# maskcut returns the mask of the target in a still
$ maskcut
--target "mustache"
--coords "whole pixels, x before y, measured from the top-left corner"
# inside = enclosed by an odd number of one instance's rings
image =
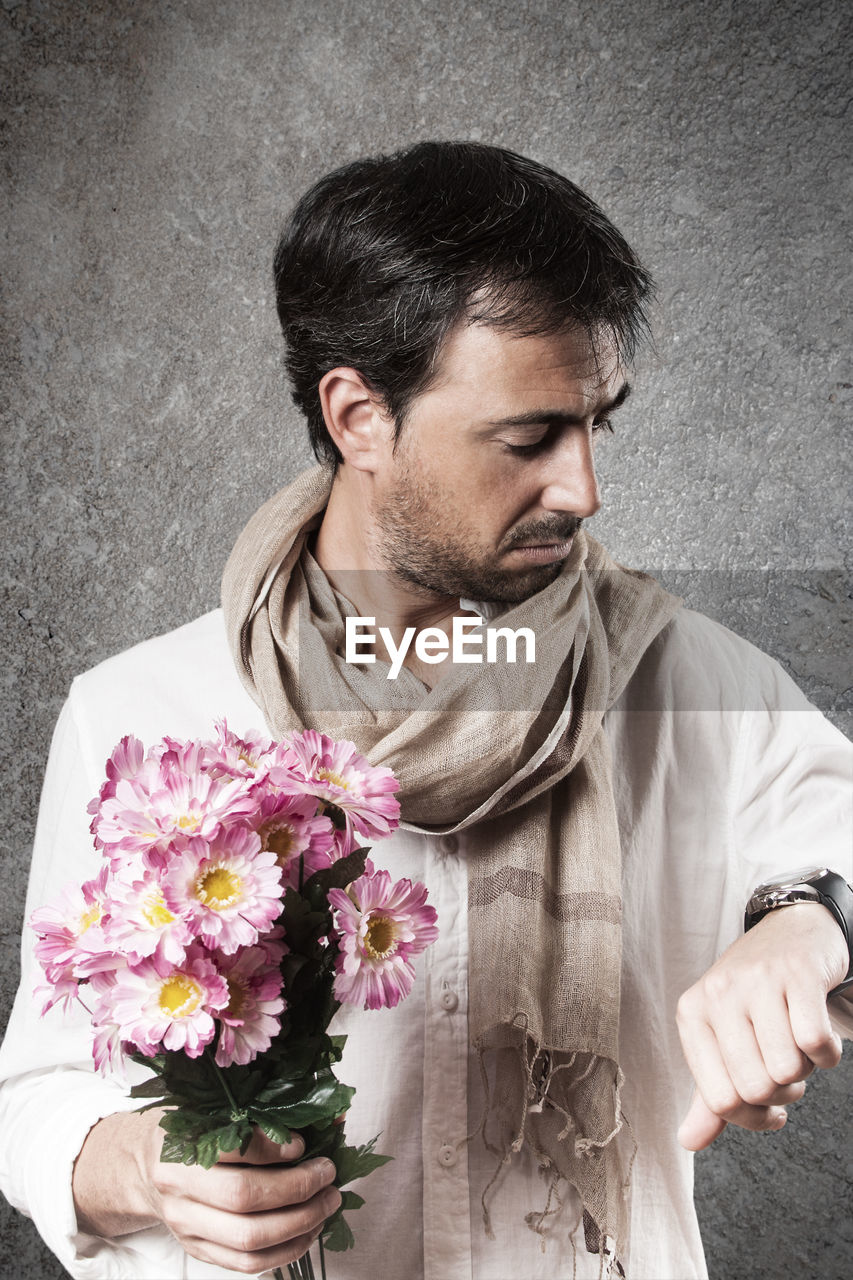
[[[550,519],[545,518],[521,524],[511,531],[506,540],[503,549],[510,550],[523,545],[564,542],[575,535],[582,526],[582,518],[564,516],[560,517],[556,516]]]

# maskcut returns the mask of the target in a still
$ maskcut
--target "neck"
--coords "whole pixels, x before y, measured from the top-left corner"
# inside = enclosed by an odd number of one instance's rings
[[[438,627],[449,635],[454,616],[472,616],[460,607],[458,598],[430,592],[404,580],[384,561],[381,551],[381,539],[373,519],[368,475],[342,466],[337,472],[323,520],[317,534],[313,554],[332,586],[352,604],[358,617],[375,617],[375,626],[389,629],[395,644],[399,644],[408,628]],[[404,662],[429,686],[441,675],[443,665],[426,667],[418,662],[411,647]]]

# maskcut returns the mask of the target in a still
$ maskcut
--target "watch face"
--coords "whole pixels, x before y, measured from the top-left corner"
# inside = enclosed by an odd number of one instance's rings
[[[764,890],[784,890],[798,885],[814,883],[829,873],[827,868],[806,867],[801,869],[797,869],[787,872],[783,875],[765,882],[756,892]]]

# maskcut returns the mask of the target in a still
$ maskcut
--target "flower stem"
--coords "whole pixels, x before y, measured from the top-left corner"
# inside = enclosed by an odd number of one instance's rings
[[[239,1116],[240,1110],[224,1074],[215,1060],[215,1058],[206,1047],[205,1053],[208,1058],[228,1100],[232,1113],[232,1118],[236,1120]]]

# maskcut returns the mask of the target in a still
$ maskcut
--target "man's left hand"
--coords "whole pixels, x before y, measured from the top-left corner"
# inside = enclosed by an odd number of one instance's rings
[[[685,1057],[697,1086],[688,1112],[677,1133],[682,1146],[695,1152],[713,1143],[729,1122],[754,1131],[781,1129],[787,1120],[786,1104],[798,1100],[806,1090],[804,1082],[815,1067],[836,1067],[841,1057],[841,1042],[831,1026],[825,997],[844,978],[848,964],[847,948],[841,930],[826,906],[808,903],[777,908],[729,947],[701,979],[684,993],[678,1003],[677,1022]]]

